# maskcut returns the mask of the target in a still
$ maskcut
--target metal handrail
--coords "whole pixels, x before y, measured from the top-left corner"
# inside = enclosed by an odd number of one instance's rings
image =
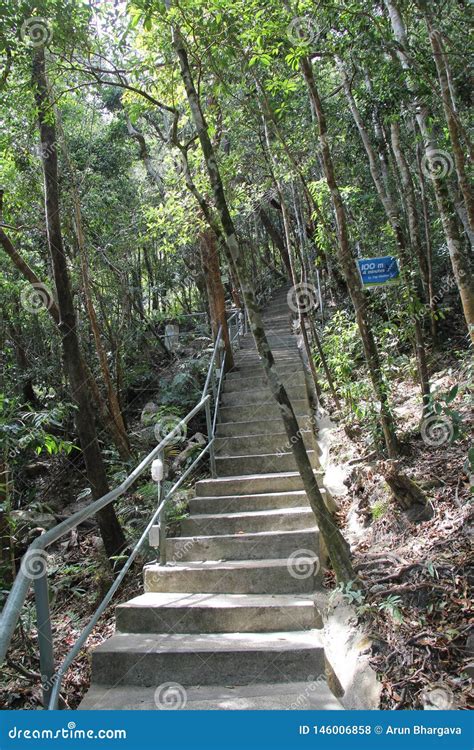
[[[160,442],[140,463],[120,485],[64,521],[35,539],[28,547],[0,617],[0,664],[4,660],[29,590],[34,581],[41,673],[43,681],[44,702],[49,709],[56,709],[63,677],[83,646],[119,587],[143,545],[153,525],[159,520],[161,528],[164,524],[163,512],[165,505],[206,453],[210,452],[211,472],[215,475],[214,437],[219,399],[223,380],[225,355],[220,367],[218,383],[212,383],[215,402],[213,416],[210,407],[211,396],[208,392],[212,377],[215,382],[215,368],[216,356],[221,346],[222,330],[220,326],[215,342],[201,399],[196,405]],[[158,487],[159,499],[158,507],[98,608],[55,674],[51,626],[47,573],[44,558],[46,548],[123,495],[154,460],[164,455],[164,449],[182,429],[204,406],[209,440],[197,457],[171,489],[162,498],[160,483]],[[35,566],[35,554],[37,566],[42,563],[44,567],[39,576],[31,574],[24,563],[28,558]],[[163,552],[160,536],[160,556]],[[229,321],[237,315],[238,310]]]

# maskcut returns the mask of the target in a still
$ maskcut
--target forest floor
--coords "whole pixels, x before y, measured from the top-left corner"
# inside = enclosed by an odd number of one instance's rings
[[[437,446],[428,445],[422,439],[419,426],[421,406],[418,385],[406,380],[398,380],[392,393],[398,423],[402,426],[403,454],[398,463],[399,470],[414,480],[426,494],[433,515],[429,520],[413,523],[404,510],[396,505],[382,475],[383,465],[375,460],[357,461],[368,452],[366,445],[348,437],[342,425],[337,426],[332,436],[331,461],[344,469],[347,492],[340,500],[338,516],[343,533],[350,543],[356,568],[367,591],[362,598],[349,590],[343,595],[353,606],[371,636],[370,661],[382,684],[381,709],[464,708],[472,707],[472,678],[474,674],[474,638],[470,616],[470,587],[474,571],[472,565],[472,537],[474,514],[470,499],[472,478],[467,463],[469,440],[464,430],[471,415],[467,401],[455,406],[463,427],[458,441]],[[448,392],[466,373],[453,361],[433,374],[433,383],[442,392]],[[335,586],[329,574],[326,585]]]
[[[457,440],[437,446],[427,445],[420,436],[420,400],[417,386],[409,379],[396,379],[393,394],[403,447],[400,469],[415,480],[427,495],[433,517],[415,524],[392,499],[381,473],[381,464],[372,458],[358,426],[350,431],[350,439],[341,422],[332,433],[331,461],[345,473],[347,490],[336,513],[342,529],[350,543],[356,567],[367,591],[362,597],[347,589],[343,597],[354,606],[355,615],[371,635],[370,660],[382,684],[381,709],[468,708],[474,658],[472,633],[469,629],[470,542],[473,514],[469,501],[468,438],[463,427]],[[83,528],[52,550],[49,569],[53,595],[51,604],[57,664],[64,658],[104,595],[112,580],[105,563],[96,527]],[[9,658],[0,681],[0,706],[5,709],[40,709],[41,691],[33,601],[31,595],[9,652]],[[114,631],[114,607],[104,615],[64,680],[62,694],[69,709],[77,707],[88,686],[90,675],[89,650]],[[118,509],[138,529],[145,525],[154,503],[153,496],[139,490],[123,499]],[[466,376],[456,359],[440,358],[432,377],[436,387],[446,393]],[[116,600],[123,601],[142,591],[142,566],[145,558],[140,558],[129,573]],[[462,426],[469,417],[465,399],[455,405]],[[334,577],[329,572],[324,582],[328,589],[335,587]]]

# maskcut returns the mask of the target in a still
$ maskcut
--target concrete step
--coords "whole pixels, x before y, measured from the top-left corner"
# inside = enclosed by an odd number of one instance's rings
[[[235,367],[241,371],[246,370],[245,376],[250,377],[257,377],[260,373],[264,376],[264,370],[262,361],[255,351],[241,351],[234,354],[234,361]],[[280,353],[277,349],[273,353],[277,373],[284,369],[288,370],[291,366],[294,369],[303,370],[303,364],[300,356],[297,350],[290,355],[288,352]]]
[[[281,433],[283,429],[283,423],[281,417],[271,419],[252,421],[242,421],[217,423],[216,430],[216,434],[219,438],[234,437],[243,437],[265,433],[269,434],[273,433]],[[311,420],[309,416],[297,415],[297,420],[301,429],[306,433],[311,427]]]
[[[296,578],[287,557],[282,559],[268,559],[225,561],[191,561],[163,566],[153,563],[145,566],[144,571],[145,592],[217,593],[248,594],[300,594],[312,593],[318,584],[315,565],[314,575]]]
[[[234,422],[257,421],[279,418],[280,414],[279,406],[269,393],[268,402],[252,405],[221,406],[218,412],[219,422]],[[294,411],[296,416],[302,416],[307,415],[309,407],[307,399],[290,399]]]
[[[279,508],[302,507],[309,506],[306,494],[303,490],[298,491],[268,493],[213,497],[197,497],[189,500],[189,507],[191,514],[204,513],[208,513],[215,514],[221,512],[240,512],[263,510],[270,510]],[[324,487],[320,492],[325,492]]]
[[[272,434],[263,434],[249,435],[234,437],[219,437],[215,439],[215,448],[217,456],[243,456],[248,455],[259,456],[257,455],[281,452],[283,450],[288,451],[289,442],[286,433],[282,432],[276,432]],[[302,435],[307,447],[311,450],[313,446],[313,439],[311,430],[308,427]]]
[[[280,451],[267,454],[235,456],[216,456],[216,473],[218,478],[239,476],[288,472],[297,470],[296,461],[286,438],[286,442],[280,446]],[[319,457],[315,450],[308,450],[308,456],[313,468],[319,468]]]
[[[276,509],[261,511],[233,512],[214,514],[201,514],[189,516],[181,521],[181,532],[183,536],[196,536],[203,533],[207,536],[216,535],[243,534],[253,532],[288,531],[311,529],[316,526],[314,514],[308,506],[285,509]]]
[[[277,349],[283,351],[292,351],[297,349],[297,340],[295,336],[291,335],[276,333],[272,332],[267,335],[268,342],[271,349]],[[251,348],[256,351],[256,344],[253,337],[243,337],[240,341],[240,348],[246,350]]]
[[[257,684],[224,687],[215,685],[202,687],[187,687],[185,691],[177,692],[170,689],[170,702],[165,704],[164,695],[161,704],[155,686],[147,687],[104,685],[92,685],[77,710],[177,710],[238,710],[343,710],[342,706],[332,693],[324,679],[285,683]]]
[[[277,473],[230,477],[214,479],[206,479],[198,481],[195,486],[196,496],[200,497],[256,494],[302,490],[303,486],[300,474],[296,472],[284,472],[277,474]],[[319,486],[322,486],[323,472],[315,470],[315,474]]]
[[[119,631],[129,633],[181,633],[270,632],[276,629],[288,631],[307,630],[321,627],[321,619],[313,599],[310,595],[302,596],[284,595],[200,594],[146,593],[116,607],[116,626]]]
[[[269,387],[264,374],[251,377],[226,378],[223,385],[223,394],[231,393],[235,392],[244,393],[248,391],[260,390],[265,389],[268,394]],[[283,382],[286,387],[299,385],[302,386],[305,382],[303,368],[299,370],[293,370],[286,373],[283,378]]]
[[[221,399],[221,405],[224,406],[254,404],[258,405],[262,403],[266,403],[273,398],[269,386],[257,389],[233,391],[223,393]],[[306,397],[306,391],[304,383],[296,383],[287,386],[287,390],[290,400],[304,400]]]
[[[184,563],[190,561],[219,560],[224,561],[257,560],[288,558],[297,551],[303,549],[309,549],[319,555],[319,539],[317,530],[313,519],[313,530],[289,531],[273,531],[229,534],[227,535],[176,537],[167,540],[167,559],[170,564]],[[159,539],[157,531],[154,526],[150,533],[150,545],[159,547]]]
[[[149,686],[158,686],[167,682],[176,682],[185,687],[189,685],[239,684],[244,685],[250,682],[280,683],[297,679],[304,680],[324,673],[324,652],[321,636],[317,629],[298,632],[253,633],[181,634],[140,634],[118,633],[97,647],[92,654],[92,680],[98,684]]]
[[[264,378],[264,371],[260,360],[257,365],[245,366],[236,366],[233,370],[226,374],[225,382],[232,380],[239,380],[252,377],[260,377]],[[296,368],[292,363],[281,365],[276,362],[276,369],[282,378],[283,377],[290,375],[296,371],[299,372],[303,372],[303,366],[302,364]]]
[[[271,316],[285,313],[290,314],[293,312],[289,306],[287,298],[287,293],[283,296],[270,302],[265,308],[265,314]]]
[[[234,361],[235,367],[241,371],[245,370],[245,377],[257,377],[261,374],[264,377],[264,370],[261,359],[254,351],[243,352],[241,349],[238,353],[234,354]],[[291,368],[295,370],[303,371],[303,364],[299,354],[296,350],[291,356],[287,353],[280,355],[278,351],[274,351],[273,353],[277,374],[286,368],[287,372]]]

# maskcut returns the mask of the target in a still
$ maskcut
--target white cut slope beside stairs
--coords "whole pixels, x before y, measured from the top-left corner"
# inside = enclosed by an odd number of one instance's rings
[[[226,376],[220,407],[216,443],[217,478],[197,482],[195,496],[190,502],[190,516],[182,522],[181,537],[167,539],[167,565],[149,564],[144,569],[145,593],[116,607],[116,633],[92,652],[92,686],[81,704],[80,709],[152,709],[163,708],[210,709],[342,709],[324,680],[325,664],[317,605],[318,577],[306,559],[319,551],[318,533],[278,411],[266,383],[251,334],[246,335],[235,357],[235,369]],[[300,424],[308,426],[309,408],[305,389],[303,368],[295,338],[290,332],[290,314],[284,289],[272,299],[264,314],[269,340]],[[312,464],[317,471],[318,461],[310,431],[304,433]],[[150,545],[158,546],[158,528],[150,533]]]

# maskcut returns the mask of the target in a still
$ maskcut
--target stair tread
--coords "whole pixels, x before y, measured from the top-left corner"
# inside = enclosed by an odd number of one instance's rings
[[[228,561],[222,560],[211,561],[211,560],[200,561],[170,562],[165,566],[161,566],[156,563],[150,563],[145,566],[146,570],[151,571],[156,571],[165,573],[170,572],[207,569],[208,570],[229,570],[246,569],[287,568],[288,561],[287,558],[273,558],[269,559],[243,560],[232,560]],[[277,532],[259,532],[260,534],[267,533],[279,533]],[[297,532],[286,532],[289,533],[299,533]]]
[[[187,686],[186,691],[186,702],[180,708],[187,710],[342,710],[342,706],[331,692],[326,682],[321,680],[313,681],[253,684],[241,686]],[[101,685],[92,685],[79,707],[79,710],[155,710],[159,707],[166,711],[166,706],[157,706],[156,695],[156,687]],[[171,701],[170,708],[179,707]]]
[[[207,520],[222,519],[237,519],[239,518],[243,520],[247,518],[271,518],[280,515],[286,515],[305,514],[312,513],[310,506],[309,507],[302,506],[298,507],[293,507],[267,510],[257,511],[252,511],[236,512],[216,514],[192,514],[187,517],[187,520],[199,521],[203,522]]]
[[[268,595],[252,594],[217,594],[195,593],[156,593],[149,592],[140,595],[117,606],[120,607],[162,607],[177,608],[188,607],[193,608],[197,607],[213,609],[226,607],[233,608],[276,607],[299,606],[310,607],[314,606],[314,597],[310,594],[303,595],[283,594]]]
[[[304,631],[297,631],[237,633],[206,633],[200,634],[162,633],[158,634],[148,633],[116,633],[102,643],[95,649],[96,653],[109,652],[113,653],[122,652],[142,654],[159,653],[186,653],[209,652],[214,654],[227,651],[255,651],[270,650],[274,652],[285,651],[292,649],[306,649],[311,650],[322,648],[322,637],[318,628]]]
[[[215,457],[217,461],[240,460],[254,458],[260,460],[269,459],[277,457],[277,458],[289,456],[293,456],[292,451],[275,451],[270,453],[252,454],[233,455],[229,454],[221,454]],[[307,449],[308,456],[312,456],[316,451],[309,449]]]
[[[282,497],[288,496],[293,497],[301,496],[302,500],[306,495],[305,490],[288,490],[290,491],[278,492],[273,492],[253,494],[243,494],[223,496],[209,495],[196,498],[192,498],[192,501],[197,500],[201,501],[204,500],[213,500],[223,502],[228,499],[240,498],[244,499],[253,498]]]
[[[200,480],[200,482],[215,483],[231,482],[236,480],[251,481],[254,479],[259,480],[260,482],[266,479],[281,478],[294,478],[301,475],[296,471],[289,472],[274,472],[262,474],[258,474],[240,475],[230,476]],[[323,472],[319,470],[313,470],[313,473],[318,474],[322,476]]]

